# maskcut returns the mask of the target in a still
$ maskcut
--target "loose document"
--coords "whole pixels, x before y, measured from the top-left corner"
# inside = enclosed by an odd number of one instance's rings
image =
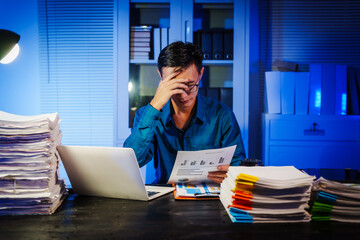
[[[195,151],[178,151],[177,155],[172,172],[168,181],[169,184],[174,183],[194,183],[207,182],[211,181],[207,177],[209,172],[213,171],[217,171],[217,167],[221,165],[229,165],[231,161],[235,151],[236,145],[224,148],[216,149],[205,150]]]

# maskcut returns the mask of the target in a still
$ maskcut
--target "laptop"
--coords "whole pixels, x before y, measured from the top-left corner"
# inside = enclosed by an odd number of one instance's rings
[[[147,201],[161,196],[173,191],[174,187],[149,186],[145,186],[134,151],[130,148],[108,147],[80,146],[58,146],[57,149],[75,193],[81,195],[128,199]]]

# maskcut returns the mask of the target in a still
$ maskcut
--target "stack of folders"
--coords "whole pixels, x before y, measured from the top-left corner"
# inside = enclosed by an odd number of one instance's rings
[[[221,185],[220,199],[232,221],[242,223],[295,222],[307,222],[311,220],[310,214],[306,211],[311,192],[311,187],[314,177],[308,175],[291,166],[277,167],[266,167],[256,166],[254,167],[230,167],[226,178]]]
[[[58,179],[58,169],[59,159],[56,148],[61,142],[60,120],[57,113],[33,116],[23,116],[15,115],[0,111],[0,211],[0,215],[48,214],[54,213],[67,194],[64,181]]]
[[[148,59],[150,58],[151,46],[150,48],[152,26],[133,26],[131,27],[130,38],[130,58],[133,59]]]
[[[360,184],[348,184],[331,181],[321,177],[313,184],[312,195],[312,202],[311,207],[312,219],[315,221],[329,221],[329,220],[345,222],[355,222],[360,223]]]

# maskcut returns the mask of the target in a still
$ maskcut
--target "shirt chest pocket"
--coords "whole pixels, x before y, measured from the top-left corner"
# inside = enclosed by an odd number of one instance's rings
[[[214,149],[220,148],[221,146],[221,138],[215,134],[195,134],[191,137],[190,142],[191,140],[191,149],[194,150]]]

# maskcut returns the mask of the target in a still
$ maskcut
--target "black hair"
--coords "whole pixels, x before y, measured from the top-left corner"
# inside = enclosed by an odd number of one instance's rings
[[[158,70],[162,76],[162,68],[167,67],[180,67],[183,69],[185,69],[194,63],[199,73],[201,72],[203,56],[202,50],[197,46],[191,43],[185,43],[181,41],[176,41],[165,47],[160,53],[158,59]]]

